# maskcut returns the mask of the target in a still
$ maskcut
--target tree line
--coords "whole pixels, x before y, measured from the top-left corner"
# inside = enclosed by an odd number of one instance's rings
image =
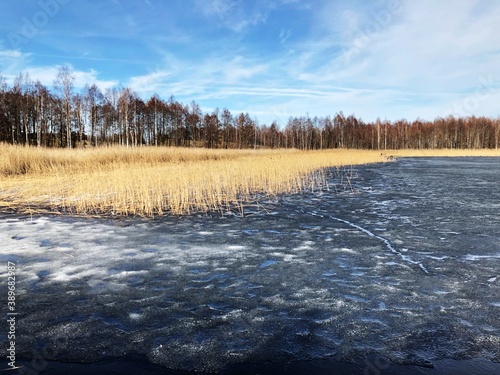
[[[97,85],[87,85],[79,92],[75,91],[73,73],[66,67],[61,67],[51,90],[38,81],[33,81],[28,74],[20,73],[11,86],[0,75],[0,142],[49,147],[84,147],[116,144],[135,147],[145,145],[220,148],[287,148],[310,149],[346,148],[357,149],[418,149],[451,148],[465,149],[480,148],[498,148],[500,141],[500,118],[494,119],[483,117],[449,117],[426,121],[418,119],[410,122],[406,120],[365,122],[353,115],[345,116],[341,111],[333,116],[319,117],[291,117],[283,128],[274,123],[261,125],[247,113],[233,114],[227,109],[204,113],[195,101],[187,105],[176,101],[172,95],[167,101],[155,95],[145,101],[129,88],[110,88],[103,92]]]

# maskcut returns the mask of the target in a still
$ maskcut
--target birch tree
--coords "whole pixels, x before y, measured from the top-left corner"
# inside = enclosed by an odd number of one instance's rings
[[[8,139],[10,135],[8,131],[8,127],[7,125],[9,121],[8,116],[7,94],[8,90],[7,84],[5,78],[0,73],[0,136],[0,140]]]
[[[97,85],[93,84],[92,86],[86,85],[83,92],[85,104],[88,112],[88,120],[90,124],[90,143],[97,147],[98,145],[97,128],[100,121],[101,107],[104,97],[101,91]]]
[[[66,135],[66,147],[70,148],[72,147],[71,134],[71,115],[72,111],[71,105],[73,93],[74,83],[75,78],[73,74],[67,66],[62,66],[59,70],[57,77],[54,83],[54,86],[62,102],[62,111],[64,120],[64,124]]]

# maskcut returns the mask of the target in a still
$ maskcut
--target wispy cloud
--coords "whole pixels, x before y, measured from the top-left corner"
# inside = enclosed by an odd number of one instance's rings
[[[78,70],[71,66],[69,67],[72,73],[75,78],[74,85],[76,89],[82,89],[87,84],[91,85],[95,84],[103,90],[119,85],[118,81],[99,79],[98,72],[94,70],[84,71]],[[31,67],[26,69],[25,72],[29,74],[32,79],[40,80],[41,83],[47,86],[52,86],[57,77],[60,67],[61,66],[51,66],[49,67]]]
[[[237,56],[230,58],[225,56],[216,58],[210,57],[200,61],[196,64],[180,60],[168,54],[164,59],[165,63],[164,67],[149,74],[132,77],[129,83],[133,88],[144,95],[148,95],[154,92],[164,95],[174,95],[183,97],[192,96],[192,99],[198,99],[200,95],[204,95],[208,92],[212,92],[225,89],[230,85],[236,85],[240,86],[260,75],[268,71],[268,65],[264,63],[260,63],[242,56]]]
[[[132,89],[140,93],[145,93],[149,94],[158,92],[160,90],[165,86],[165,82],[167,78],[171,76],[171,73],[166,71],[156,71],[149,74],[133,77],[130,80],[129,84]]]
[[[18,50],[0,50],[0,58],[3,64],[4,62],[11,60],[17,60],[24,57],[25,56],[27,56],[27,54],[24,54]]]
[[[219,24],[236,32],[240,32],[248,27],[257,25],[266,21],[268,12],[271,8],[266,3],[261,1],[247,2],[239,0],[217,0],[211,1],[197,0],[196,2],[197,8],[204,16],[212,20],[216,20]],[[252,7],[248,6],[253,3]]]
[[[223,83],[238,83],[243,81],[248,80],[262,73],[265,73],[268,69],[268,64],[263,63],[259,63],[245,62],[245,58],[242,56],[237,56],[229,62],[220,66],[223,77]],[[215,69],[218,70],[219,68]]]
[[[291,30],[287,29],[282,29],[280,32],[279,37],[280,41],[282,44],[286,43],[288,39],[289,39],[292,33]]]
[[[31,55],[15,50],[0,49],[0,65],[2,68],[1,74],[6,77],[8,83],[12,84],[15,78],[21,73],[27,73],[32,80],[37,80],[48,87],[52,86],[57,76],[59,70],[61,66],[59,65],[41,66],[33,65],[31,61]],[[103,90],[120,84],[115,80],[104,80],[99,78],[99,74],[96,70],[92,69],[85,71],[76,69],[70,65],[70,68],[75,78],[74,84],[77,89],[81,89],[87,84],[96,84]]]
[[[2,48],[2,44],[0,42],[0,74],[4,75],[10,81],[14,76],[18,75],[20,71],[24,69],[30,60],[31,54],[29,53],[24,53],[18,50],[6,49]]]
[[[500,10],[500,4],[473,1],[411,2],[402,0],[399,12],[383,28],[380,24],[370,41],[347,64],[342,57],[343,47],[355,43],[359,31],[376,22],[377,15],[385,14],[387,3],[381,3],[376,9],[351,8],[345,3],[328,4],[318,11],[318,20],[325,19],[331,20],[317,30],[323,36],[304,40],[295,47],[296,55],[287,69],[311,88],[320,82],[359,88],[369,88],[385,92],[388,88],[398,92],[399,97],[384,95],[372,98],[379,114],[394,117],[405,117],[408,113],[414,116],[416,111],[408,111],[409,106],[400,104],[401,95],[406,96],[409,103],[419,110],[420,116],[431,117],[442,114],[450,103],[450,99],[475,90],[479,76],[495,72],[500,60],[500,56],[495,39],[500,31],[500,26],[496,20]],[[344,108],[353,106],[338,98],[334,105]],[[365,108],[372,104],[366,101],[355,113],[368,112]],[[494,77],[494,85],[498,85],[499,77]],[[375,117],[375,112],[367,117]]]
[[[2,74],[12,79],[22,71],[28,71],[32,77],[51,85],[61,64],[72,64],[78,84],[97,82],[103,88],[118,84],[131,87],[144,97],[157,93],[166,98],[172,95],[184,102],[197,101],[204,108],[226,107],[258,115],[261,123],[269,123],[275,119],[286,122],[290,115],[325,115],[337,112],[354,113],[368,121],[378,117],[391,119],[420,117],[429,119],[462,109],[468,114],[497,116],[500,86],[500,52],[498,48],[500,3],[476,0],[444,0],[440,1],[382,0],[367,2],[360,0],[298,0],[249,1],[239,0],[191,1],[174,0],[167,2],[152,0],[145,3],[90,1],[79,7],[70,2],[63,8],[67,18],[55,17],[40,36],[21,51],[0,46],[0,67]],[[486,90],[480,87],[482,77],[489,82]],[[489,95],[475,95],[478,88]]]

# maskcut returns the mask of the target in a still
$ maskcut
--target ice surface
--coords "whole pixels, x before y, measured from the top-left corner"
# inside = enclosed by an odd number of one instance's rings
[[[48,359],[89,362],[139,353],[147,356],[150,361],[170,368],[216,372],[229,364],[279,362],[327,358],[354,360],[377,354],[401,364],[426,365],[441,358],[482,358],[500,362],[500,262],[500,217],[498,212],[500,164],[497,159],[409,159],[387,164],[354,168],[359,177],[352,182],[359,193],[331,191],[282,197],[266,204],[267,211],[246,217],[203,215],[146,220],[136,219],[91,219],[3,216],[0,221],[0,260],[17,262],[18,320],[17,356],[31,359],[33,350],[48,354],[47,348],[59,347]],[[6,279],[8,269],[1,267],[0,278]]]

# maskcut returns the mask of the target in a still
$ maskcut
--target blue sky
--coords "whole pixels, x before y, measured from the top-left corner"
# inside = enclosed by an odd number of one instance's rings
[[[130,87],[145,99],[156,93],[167,100],[171,95],[186,104],[194,100],[207,112],[217,108],[229,108],[233,113],[248,112],[262,124],[275,121],[284,126],[290,116],[316,115],[322,116],[342,111],[372,122],[378,117],[389,120],[421,118],[431,120],[439,116],[483,115],[497,118],[500,113],[500,2],[493,0],[267,0],[86,0],[2,0],[0,4],[0,73],[11,83],[21,70],[50,87],[61,64],[70,66],[76,77],[77,90],[87,83],[96,83],[103,89],[114,86]]]

